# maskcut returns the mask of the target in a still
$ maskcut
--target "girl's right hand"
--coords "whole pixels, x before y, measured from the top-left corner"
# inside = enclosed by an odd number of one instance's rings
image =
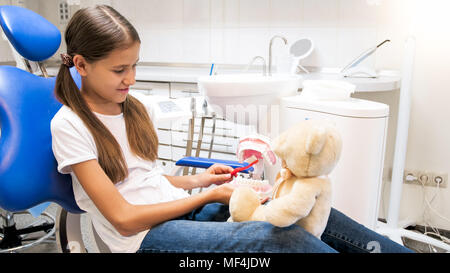
[[[225,183],[211,189],[212,197],[212,201],[214,202],[218,202],[223,204],[228,205],[232,194],[235,188],[236,187],[231,184],[227,183]]]

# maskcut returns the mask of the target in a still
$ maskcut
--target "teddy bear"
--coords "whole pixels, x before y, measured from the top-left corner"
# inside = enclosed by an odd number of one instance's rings
[[[272,143],[274,152],[281,160],[281,168],[276,177],[276,181],[273,187],[272,200],[265,204],[261,204],[260,197],[251,187],[239,187],[234,190],[229,202],[230,220],[235,222],[250,221],[266,221],[278,227],[285,227],[296,224],[320,239],[327,223],[331,208],[332,190],[330,179],[327,175],[332,171],[339,159],[342,148],[342,141],[339,131],[330,121],[309,119],[297,123],[279,135]]]

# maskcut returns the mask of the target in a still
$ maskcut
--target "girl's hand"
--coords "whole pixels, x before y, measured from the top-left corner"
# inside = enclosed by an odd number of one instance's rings
[[[226,183],[228,184],[223,184],[211,189],[212,197],[211,203],[212,202],[218,202],[223,204],[228,205],[233,192],[236,187],[235,185]],[[261,204],[262,204],[266,203],[269,199],[269,197],[265,197],[260,200]]]
[[[235,188],[235,186],[231,184],[226,183],[218,186],[210,190],[211,196],[212,194],[211,201],[212,202],[218,202],[223,204],[228,205],[232,194]]]
[[[263,204],[267,202],[268,200],[269,202],[270,197],[266,196],[268,197],[265,197],[260,200],[261,204]]]
[[[207,187],[213,184],[218,185],[232,181],[233,178],[230,173],[233,171],[233,168],[222,164],[215,164],[210,167],[203,173],[196,175],[196,186],[199,187]]]

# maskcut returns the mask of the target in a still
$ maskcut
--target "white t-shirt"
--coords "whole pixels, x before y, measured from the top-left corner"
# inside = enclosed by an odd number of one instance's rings
[[[64,174],[71,173],[74,195],[77,205],[91,216],[94,227],[99,236],[108,246],[112,252],[136,252],[148,230],[131,236],[122,236],[100,212],[84,190],[71,169],[71,165],[98,158],[97,148],[92,134],[77,115],[68,106],[63,106],[51,120],[52,143],[53,152],[58,163],[58,171]],[[152,204],[180,199],[188,196],[187,192],[182,189],[174,187],[163,175],[162,167],[156,166],[155,162],[146,161],[132,154],[129,148],[124,118],[122,114],[112,116],[95,113],[117,140],[121,148],[128,167],[129,175],[125,180],[115,184],[116,188],[129,203],[138,205],[145,204]],[[152,108],[147,108],[150,116],[154,120]]]

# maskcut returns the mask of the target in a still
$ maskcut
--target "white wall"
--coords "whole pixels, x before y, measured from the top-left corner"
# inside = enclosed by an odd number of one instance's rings
[[[269,41],[274,34],[283,34],[291,43],[303,36],[311,37],[316,41],[317,49],[312,56],[305,61],[305,65],[342,66],[356,56],[354,51],[361,51],[371,46],[383,38],[377,37],[377,8],[366,9],[364,1],[308,0],[197,0],[136,1],[137,5],[131,5],[126,1],[112,1],[113,6],[131,19],[138,28],[143,38],[143,49],[142,57],[144,61],[157,62],[228,63],[246,64],[253,56],[260,55],[267,58]],[[288,47],[277,41],[274,45],[274,54],[287,51]],[[366,18],[362,24],[358,18]],[[358,14],[356,18],[347,15]]]
[[[269,41],[273,35],[280,34],[286,37],[289,43],[293,43],[300,37],[311,37],[315,42],[316,48],[312,55],[304,61],[305,65],[333,67],[342,67],[362,51],[392,35],[392,28],[379,28],[385,16],[402,16],[400,8],[392,12],[393,3],[402,3],[406,0],[369,0],[369,2],[381,1],[381,5],[368,5],[366,0],[128,0],[80,0],[81,6],[88,6],[101,3],[110,4],[128,18],[137,28],[143,41],[141,59],[145,62],[210,63],[222,63],[245,64],[256,54],[267,58]],[[59,24],[57,17],[57,6],[60,0],[0,0],[0,4],[21,1],[28,7],[38,12],[63,30],[65,26]],[[375,57],[370,58],[366,63],[385,68],[395,68],[400,61],[398,54],[392,54],[393,58],[387,58],[379,64]],[[275,58],[288,52],[288,46],[284,46],[281,41],[276,41],[273,48]],[[387,47],[383,48],[380,52],[397,52],[401,43],[395,40]]]
[[[449,32],[450,18],[447,12],[450,8],[450,2],[443,0],[433,0],[429,1],[418,1],[413,32],[417,38],[417,49],[413,85],[411,121],[409,133],[408,150],[406,165],[411,169],[439,171],[450,173],[450,143],[450,108],[448,104],[450,97],[448,90],[450,85],[450,55],[446,53],[450,46],[450,39]],[[419,186],[404,189],[402,204],[402,216],[416,219],[422,211],[422,193]],[[436,198],[435,207],[438,212],[450,220],[450,187],[439,192]],[[439,226],[450,228],[449,220],[434,216],[431,221]],[[434,190],[428,189],[429,197],[433,196]]]
[[[450,46],[450,38],[448,34],[448,27],[450,23],[450,18],[446,12],[450,7],[450,2],[445,0],[417,1],[399,1],[384,1],[383,18],[380,22],[380,31],[392,32],[393,37],[403,41],[408,33],[413,33],[416,38],[416,50],[414,74],[412,85],[412,96],[406,169],[449,173],[450,167],[450,145],[448,141],[450,137],[450,109],[447,104],[450,99],[450,95],[446,90],[450,85],[450,79],[447,75],[450,71],[450,58],[446,51]],[[424,224],[424,218],[429,224],[446,229],[450,229],[450,188],[441,189],[437,193],[435,188],[426,187],[424,192],[421,186],[415,185],[404,185],[402,194],[400,218],[404,220],[409,220]],[[396,124],[398,93],[393,96],[386,93],[376,94],[359,94],[358,97],[376,100],[389,104],[391,112],[390,128],[385,170],[384,196],[381,206],[380,216],[385,215],[389,201],[390,178],[389,173],[392,167],[392,157],[395,134],[393,130]],[[401,69],[401,44],[397,44],[396,49],[386,54],[378,54],[376,60],[378,66]],[[437,214],[425,208],[424,194],[430,201],[435,195],[433,206]],[[398,13],[403,13],[403,17],[399,17]]]
[[[311,37],[315,41],[316,49],[312,55],[304,61],[305,65],[328,67],[342,67],[364,50],[386,39],[392,40],[365,63],[379,69],[392,69],[397,70],[401,68],[404,40],[411,31],[415,33],[417,40],[417,48],[412,95],[412,107],[406,168],[448,173],[450,169],[450,129],[449,125],[450,113],[447,103],[450,99],[450,93],[446,90],[450,84],[449,70],[450,56],[447,51],[450,47],[450,37],[449,33],[450,17],[446,13],[450,7],[449,1],[443,0],[214,0],[111,0],[105,1],[81,0],[81,6],[103,3],[110,4],[128,18],[139,31],[142,41],[141,61],[146,62],[212,63],[246,64],[255,54],[267,58],[269,40],[274,34],[284,35],[290,43],[303,36]],[[391,115],[386,157],[384,195],[380,213],[380,217],[386,217],[390,185],[390,171],[392,163],[398,100],[398,90],[390,92],[359,94],[355,96],[389,104]],[[400,219],[408,219],[422,223],[424,207],[421,187],[407,184],[403,189]],[[440,190],[433,203],[437,212],[450,219],[450,188]],[[39,0],[39,12],[57,25],[56,8],[57,0]],[[450,223],[438,216],[430,214],[430,223],[442,228],[450,229]],[[278,41],[273,46],[275,58],[285,53],[288,48]],[[0,61],[6,58],[0,41]],[[425,192],[431,197],[434,189],[428,187]]]

